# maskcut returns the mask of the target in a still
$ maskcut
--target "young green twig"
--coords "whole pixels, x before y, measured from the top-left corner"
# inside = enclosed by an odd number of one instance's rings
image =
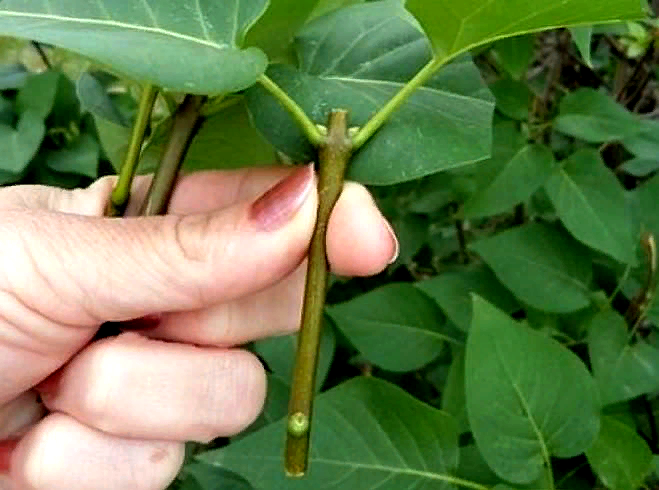
[[[163,214],[166,210],[175,182],[188,147],[198,128],[201,121],[200,110],[206,97],[191,95],[187,95],[173,116],[173,123],[170,136],[158,167],[153,178],[145,200],[140,210],[139,214],[143,216],[150,216]]]
[[[106,215],[113,217],[122,216],[130,197],[130,192],[135,174],[137,168],[142,147],[145,137],[146,129],[148,125],[158,92],[155,86],[151,85],[146,85],[143,90],[141,97],[136,120],[133,129],[128,149],[119,174],[118,180],[114,188],[106,210]]]
[[[348,113],[343,110],[335,110],[329,115],[327,135],[319,148],[318,155],[319,173],[318,188],[319,200],[316,226],[310,244],[302,319],[292,383],[285,454],[285,470],[289,476],[304,476],[308,463],[309,441],[318,354],[323,318],[323,313],[329,268],[326,253],[326,234],[329,217],[342,189],[346,168],[352,153],[352,144],[348,134]]]

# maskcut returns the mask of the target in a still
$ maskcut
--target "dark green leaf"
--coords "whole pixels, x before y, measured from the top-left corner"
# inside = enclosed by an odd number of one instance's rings
[[[334,108],[346,108],[350,110],[351,125],[361,126],[405,84],[430,57],[429,45],[398,0],[389,0],[358,5],[337,11],[309,23],[298,36],[296,44],[300,69],[274,64],[267,74],[288,93],[318,124],[326,124],[329,111]],[[441,170],[480,160],[489,156],[491,140],[490,122],[493,109],[492,98],[473,63],[466,58],[448,66],[424,87],[420,89],[354,157],[348,170],[348,178],[369,184],[384,185],[415,179]],[[315,157],[313,149],[287,112],[260,85],[247,90],[247,102],[256,126],[277,148],[297,161]]]
[[[310,470],[304,478],[294,480],[286,477],[282,470],[285,421],[278,422],[225,448],[200,455],[199,460],[234,471],[243,476],[258,490],[287,489],[364,489],[377,487],[381,490],[397,490],[409,488],[453,489],[442,480],[455,471],[458,464],[458,436],[455,422],[451,416],[422,403],[395,386],[374,378],[358,377],[320,395],[315,402],[314,424],[311,436]]]
[[[528,120],[530,105],[533,95],[526,83],[508,78],[502,78],[489,85],[489,87],[495,97],[497,110],[507,117],[521,121]]]
[[[659,351],[640,338],[635,343],[630,344],[631,336],[623,318],[614,311],[608,310],[600,313],[594,317],[589,327],[588,338],[589,353],[595,379],[599,387],[603,404],[607,405],[631,399],[645,393],[651,393],[659,390]]]
[[[659,158],[653,159],[647,159],[638,157],[627,161],[619,169],[636,177],[645,177],[659,169]],[[658,152],[657,156],[659,156]]]
[[[457,3],[451,0],[407,0],[406,6],[417,18],[432,41],[434,51],[439,58],[449,57],[484,43],[501,38],[552,28],[589,23],[600,23],[630,19],[642,19],[644,15],[639,2],[635,0],[602,0],[595,2],[584,0],[543,0],[532,2],[521,0],[492,0],[484,3],[480,0],[469,0]]]
[[[483,265],[479,265],[474,267],[466,268],[453,272],[445,272],[433,278],[415,283],[415,285],[430,297],[435,300],[453,323],[465,332],[470,328],[472,315],[472,300],[471,293],[476,293],[507,313],[512,313],[521,307],[512,294],[500,283],[490,269]]]
[[[455,419],[460,433],[469,432],[469,423],[467,417],[466,406],[465,383],[465,358],[464,349],[460,348],[454,349],[453,357],[443,389],[441,392],[441,409],[452,415]]]
[[[518,80],[522,79],[525,75],[533,56],[534,51],[535,35],[519,35],[521,36],[508,37],[500,40],[493,44],[493,49],[497,60],[510,75],[513,79]],[[528,115],[528,98],[526,104],[526,115]],[[527,88],[523,93],[529,92]],[[527,87],[523,83],[522,86]]]
[[[129,126],[128,122],[120,111],[113,102],[102,82],[93,74],[85,71],[78,79],[76,83],[76,91],[83,110],[91,112],[95,117],[99,117],[118,125]]]
[[[635,253],[636,247],[633,237],[630,217],[627,212],[625,192],[618,180],[607,168],[596,150],[583,149],[574,153],[546,183],[545,188],[560,219],[573,236],[592,248],[603,252],[624,263],[636,263]]]
[[[56,97],[61,74],[53,71],[49,71],[39,74],[30,76],[19,92],[16,101],[16,108],[19,113],[30,111],[36,116],[43,120],[51,113]]]
[[[257,341],[253,345],[254,350],[266,363],[271,372],[278,376],[284,383],[289,384],[291,383],[295,360],[295,355],[297,347],[297,333],[285,336],[273,337]],[[316,390],[320,390],[331,365],[336,346],[336,341],[333,324],[330,320],[326,319],[321,339],[317,372],[317,377]]]
[[[588,25],[586,26],[579,26],[571,28],[570,31],[573,39],[585,63],[590,67],[592,67],[591,50],[591,44],[593,32],[593,25]]]
[[[83,133],[75,142],[67,147],[57,151],[52,151],[48,153],[45,159],[45,164],[51,169],[57,172],[76,174],[86,176],[93,179],[98,178],[99,152],[99,145],[92,135],[88,133]]]
[[[446,342],[461,344],[462,340],[447,327],[445,317],[434,302],[411,284],[403,283],[391,283],[368,293],[358,296],[352,300],[326,308],[327,312],[334,321],[337,327],[370,362],[386,370],[403,372],[419,369],[439,356]]]
[[[179,490],[251,490],[252,486],[243,478],[238,474],[209,465],[196,462],[191,464],[186,465],[183,471],[184,478],[183,485]]]
[[[256,46],[266,53],[270,60],[277,60],[286,59],[290,54],[294,36],[309,17],[320,0],[270,0],[268,8],[265,13],[248,32],[245,41],[245,46]]]
[[[649,120],[640,120],[641,131],[626,137],[622,141],[622,143],[628,151],[638,157],[648,159],[656,160],[659,155],[659,121]]]
[[[2,155],[0,162],[0,183],[4,184],[15,181],[26,168],[39,149],[45,134],[45,126],[42,117],[37,113],[30,110],[21,115],[15,130],[10,125],[0,124],[0,155]]]
[[[266,67],[267,59],[263,52],[256,48],[240,49],[246,31],[265,11],[267,0],[235,0],[218,2],[210,0],[179,0],[130,2],[101,0],[94,2],[79,0],[46,4],[39,0],[3,0],[0,4],[0,35],[13,36],[40,41],[65,48],[109,66],[132,79],[151,82],[168,89],[193,93],[223,93],[241,90],[253,84]]]
[[[642,128],[640,119],[615,102],[610,96],[589,88],[581,88],[562,98],[560,106],[560,114],[556,120],[554,127],[559,131],[591,143],[598,143],[624,139],[639,133]]]
[[[593,444],[586,452],[589,464],[606,488],[613,490],[637,490],[642,484],[645,478],[651,470],[652,464],[652,452],[644,440],[630,427],[610,416],[602,416],[600,434]]]
[[[240,100],[205,121],[192,142],[183,165],[184,170],[191,171],[217,169],[230,169],[257,166],[265,166],[275,164],[275,149],[256,131],[250,121],[244,101]]]
[[[595,384],[586,367],[576,355],[553,340],[540,333],[519,324],[478,296],[474,296],[473,322],[467,342],[465,371],[467,408],[471,429],[480,450],[491,468],[503,479],[518,484],[529,483],[540,477],[545,463],[549,463],[550,456],[565,458],[576,456],[586,450],[596,437],[599,429],[599,400]]]
[[[527,145],[518,152],[501,170],[487,187],[476,194],[464,204],[464,213],[467,218],[474,218],[493,215],[507,211],[516,205],[529,199],[534,192],[544,184],[556,167],[552,152],[545,145]]]
[[[478,241],[471,246],[493,270],[499,280],[521,300],[531,306],[548,312],[565,313],[578,310],[589,305],[591,300],[589,287],[592,275],[591,261],[587,249],[573,239],[561,229],[547,224],[534,223],[502,232],[495,236]]]

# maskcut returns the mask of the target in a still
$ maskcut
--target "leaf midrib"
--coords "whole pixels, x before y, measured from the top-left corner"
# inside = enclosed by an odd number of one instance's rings
[[[53,14],[44,14],[9,11],[0,11],[0,18],[5,17],[9,17],[42,20],[48,20],[66,23],[70,23],[83,25],[102,26],[112,27],[139,32],[148,32],[158,34],[192,43],[209,47],[220,50],[229,49],[235,47],[225,43],[219,43],[195,37],[181,33],[160,28],[134,24],[130,24],[114,20],[92,19],[88,19],[62,16]]]

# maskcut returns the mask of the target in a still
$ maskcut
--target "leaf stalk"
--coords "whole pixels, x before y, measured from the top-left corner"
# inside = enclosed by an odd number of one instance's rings
[[[318,151],[318,190],[319,198],[316,224],[310,245],[301,326],[298,342],[289,406],[288,426],[285,453],[285,468],[287,475],[299,477],[304,475],[308,465],[308,459],[312,410],[324,308],[329,272],[329,266],[326,251],[326,235],[330,214],[342,190],[346,169],[352,154],[352,143],[348,135],[348,113],[344,110],[335,110],[330,113],[328,120],[328,132]]]
[[[353,147],[354,152],[362,146],[382,127],[391,116],[413,93],[427,82],[449,59],[436,57],[431,60],[406,84],[362,127],[352,139]]]
[[[145,200],[138,215],[145,216],[161,215],[165,213],[178,174],[188,148],[201,122],[200,110],[205,100],[205,96],[189,95],[188,93],[174,115],[172,128],[170,136],[158,167],[154,175]]]
[[[315,124],[307,115],[301,107],[272,80],[263,73],[258,80],[261,85],[273,96],[277,99],[280,103],[290,114],[294,119],[309,141],[315,146],[319,146],[323,144],[325,140],[324,136],[320,131]]]
[[[141,96],[138,110],[127,152],[120,170],[117,182],[112,192],[106,211],[106,215],[112,217],[117,217],[123,215],[130,197],[130,192],[139,161],[141,151],[145,137],[146,130],[150,119],[158,92],[158,90],[154,85],[148,84],[143,89]]]

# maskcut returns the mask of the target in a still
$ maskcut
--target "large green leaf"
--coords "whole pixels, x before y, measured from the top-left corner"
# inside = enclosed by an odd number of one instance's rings
[[[314,424],[311,436],[310,470],[303,479],[288,479],[282,470],[284,421],[273,424],[260,431],[222,449],[205,453],[197,458],[203,462],[234,471],[246,478],[257,490],[288,489],[360,489],[399,490],[403,488],[431,488],[439,490],[454,488],[442,480],[456,470],[458,463],[458,436],[455,422],[451,416],[422,403],[395,386],[377,379],[360,377],[347,382],[319,396],[315,404]]]
[[[631,399],[645,393],[651,393],[659,390],[659,350],[640,339],[630,345],[630,333],[623,318],[613,310],[606,310],[595,316],[590,324],[588,334],[588,341],[589,353],[594,376],[600,390],[602,401],[604,405],[612,404]]]
[[[589,287],[592,275],[591,260],[587,249],[562,230],[554,226],[540,223],[532,223],[521,227],[511,229],[472,244],[471,248],[477,252],[491,268],[501,282],[521,300],[529,305],[544,311],[560,313],[572,312],[588,306],[591,302]]]
[[[240,49],[246,31],[265,11],[268,0],[170,0],[133,2],[124,0],[100,0],[93,2],[74,0],[63,2],[44,2],[40,0],[3,0],[0,4],[0,35],[13,36],[40,41],[68,49],[104,64],[132,79],[151,82],[168,89],[193,93],[223,93],[241,90],[253,84],[266,67],[268,58],[257,48]]]
[[[521,307],[514,297],[499,281],[488,267],[481,265],[473,267],[465,268],[458,271],[448,271],[428,280],[416,282],[415,286],[434,299],[454,324],[464,331],[468,331],[472,317],[472,300],[471,293],[476,293],[507,313],[511,313]]]
[[[35,112],[27,111],[21,115],[16,128],[5,124],[0,124],[0,156],[0,184],[10,183],[19,179],[21,175],[37,152],[45,135],[45,126],[41,116]]]
[[[647,159],[651,159],[656,161],[659,157],[659,121],[651,120],[641,120],[640,125],[641,131],[624,138],[622,142],[626,149],[636,156]]]
[[[560,219],[573,236],[592,248],[599,250],[624,263],[636,263],[636,246],[632,236],[631,220],[627,212],[625,192],[618,180],[607,168],[596,150],[584,149],[573,153],[547,182],[545,188],[555,208]]]
[[[343,303],[326,308],[327,312],[341,331],[370,362],[387,370],[404,372],[419,369],[439,356],[446,342],[461,344],[461,338],[449,329],[444,316],[435,303],[418,289],[407,283],[392,283]]]
[[[599,399],[595,384],[586,367],[578,357],[555,341],[536,331],[515,322],[508,316],[478,296],[474,296],[474,309],[472,326],[467,340],[465,373],[467,408],[471,429],[477,444],[489,466],[503,479],[519,484],[530,483],[541,475],[545,463],[552,456],[564,458],[576,456],[588,448],[597,435],[599,428]]]
[[[406,5],[419,21],[432,42],[436,56],[443,58],[450,57],[490,41],[516,35],[558,27],[585,24],[610,22],[625,19],[643,19],[644,13],[638,0],[602,0],[595,2],[584,0],[539,0],[532,2],[525,0],[468,0],[457,2],[450,0],[407,0]]]
[[[464,213],[466,218],[473,218],[489,216],[507,211],[517,204],[528,200],[535,191],[542,186],[552,173],[556,166],[552,152],[545,145],[528,145],[523,148],[505,165],[494,179],[486,188],[474,195],[464,205]]]
[[[351,125],[364,125],[430,58],[430,46],[398,0],[385,0],[341,9],[310,23],[299,33],[295,43],[298,57],[298,68],[284,65],[272,65],[267,74],[288,93],[317,124],[326,124],[329,111],[335,108],[349,108]],[[410,180],[442,170],[487,158],[490,153],[493,100],[471,59],[466,58],[450,65],[412,96],[375,136],[353,157],[347,178],[367,183],[381,185]],[[277,148],[297,160],[314,158],[314,150],[290,116],[268,92],[258,85],[246,91],[248,106],[256,126]]]
[[[586,452],[586,456],[590,465],[605,487],[612,490],[637,490],[642,484],[645,478],[651,470],[653,458],[652,452],[645,441],[640,437],[634,429],[610,416],[603,416],[601,420],[601,427],[599,435],[593,444]]]
[[[560,104],[560,114],[555,121],[555,129],[562,132],[591,143],[597,143],[624,139],[635,135],[641,131],[643,127],[639,118],[614,101],[610,96],[590,88],[581,88],[564,97]]]

